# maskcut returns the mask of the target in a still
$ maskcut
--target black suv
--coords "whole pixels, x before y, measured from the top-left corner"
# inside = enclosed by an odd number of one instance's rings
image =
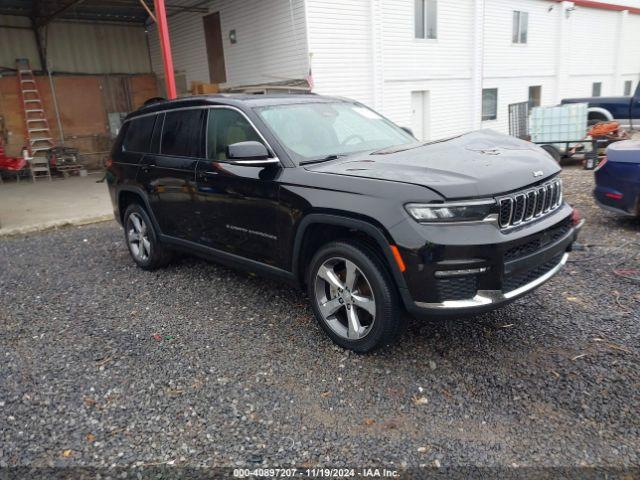
[[[404,310],[414,315],[456,315],[486,311],[503,305],[541,285],[563,266],[581,225],[575,211],[563,201],[558,165],[536,145],[486,130],[426,144],[362,104],[350,100],[311,95],[218,95],[157,102],[127,116],[108,162],[108,183],[116,218],[124,227],[126,242],[134,261],[144,269],[155,269],[169,263],[172,250],[180,249],[257,273],[271,275],[306,289],[319,324],[337,344],[361,353],[395,340],[405,320]]]

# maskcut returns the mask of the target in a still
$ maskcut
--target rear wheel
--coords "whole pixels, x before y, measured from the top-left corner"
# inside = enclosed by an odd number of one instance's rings
[[[332,340],[341,347],[362,353],[393,343],[401,332],[404,320],[398,297],[392,279],[375,253],[363,245],[344,242],[332,242],[320,248],[312,260],[308,271],[307,286],[315,316],[319,324]]]
[[[124,219],[124,225],[125,239],[132,258],[138,266],[146,270],[152,270],[166,266],[171,261],[171,251],[159,242],[158,237],[155,231],[152,223],[146,211],[139,204],[135,203],[128,206],[125,212]]]

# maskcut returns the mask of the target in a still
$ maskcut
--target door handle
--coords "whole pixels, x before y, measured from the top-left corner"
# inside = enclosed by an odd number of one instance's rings
[[[146,164],[141,167],[141,168],[143,172],[148,173],[151,169],[151,168],[155,167],[155,164]]]
[[[204,179],[206,178],[213,177],[218,175],[218,172],[214,171],[205,171],[199,173],[199,177]]]

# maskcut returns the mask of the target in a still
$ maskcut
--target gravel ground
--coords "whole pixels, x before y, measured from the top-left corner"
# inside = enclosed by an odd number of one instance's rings
[[[574,253],[565,271],[531,295],[499,311],[466,320],[413,321],[399,345],[373,355],[359,357],[336,347],[319,330],[303,295],[274,282],[187,257],[160,272],[148,273],[136,268],[128,256],[119,227],[113,222],[0,240],[0,466],[99,466],[168,463],[189,466],[340,465],[397,467],[425,465],[460,466],[640,466],[640,287],[613,274],[616,265],[639,266],[640,222],[604,214],[591,202],[592,173],[573,167],[564,173],[567,198],[579,206],[588,221],[581,238],[587,249]]]

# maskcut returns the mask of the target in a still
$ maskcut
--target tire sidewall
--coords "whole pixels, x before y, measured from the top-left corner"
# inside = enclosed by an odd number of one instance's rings
[[[142,268],[145,269],[151,268],[158,253],[158,242],[156,233],[152,222],[145,209],[137,204],[132,204],[125,210],[124,221],[124,227],[125,239],[130,255],[136,264]],[[129,218],[132,213],[138,214],[142,218],[146,225],[151,246],[150,247],[150,253],[148,257],[144,262],[136,258],[131,250],[128,236],[129,234]]]
[[[321,327],[334,342],[342,347],[360,353],[364,353],[383,345],[385,333],[389,328],[385,323],[394,321],[394,302],[392,286],[388,277],[374,255],[359,247],[355,247],[347,243],[334,242],[322,248],[314,255],[307,273],[307,291],[316,319]],[[364,273],[372,288],[376,304],[376,314],[374,325],[364,338],[356,340],[345,339],[334,332],[324,320],[318,306],[318,301],[315,294],[315,282],[318,269],[324,262],[333,257],[342,257],[354,262],[359,269]]]

